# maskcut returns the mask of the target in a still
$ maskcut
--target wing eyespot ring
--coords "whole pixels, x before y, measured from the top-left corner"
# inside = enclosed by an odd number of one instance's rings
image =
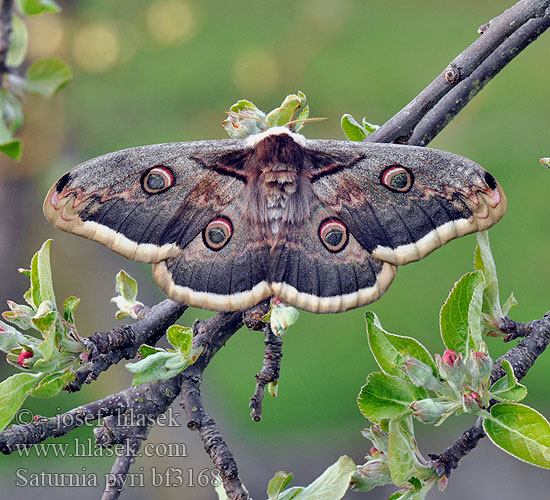
[[[382,170],[380,177],[380,183],[387,188],[393,191],[405,193],[411,189],[414,182],[414,176],[410,170],[400,165],[391,165]]]
[[[142,190],[149,194],[157,194],[165,191],[171,187],[174,183],[174,176],[170,168],[162,165],[158,165],[147,170],[143,175],[141,181]]]
[[[334,218],[327,218],[320,223],[318,234],[320,239],[325,248],[332,253],[336,253],[342,251],[346,246],[348,242],[348,230],[341,220]]]
[[[220,251],[230,240],[233,233],[233,227],[231,221],[225,217],[215,217],[205,228],[202,233],[203,241],[206,247],[214,251]]]

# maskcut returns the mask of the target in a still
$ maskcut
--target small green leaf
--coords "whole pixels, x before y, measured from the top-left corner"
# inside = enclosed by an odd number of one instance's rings
[[[16,329],[10,325],[0,321],[0,350],[5,352],[9,352],[13,349],[18,348],[26,342],[26,337]]]
[[[426,390],[396,377],[390,376],[381,372],[370,373],[367,379],[367,383],[363,386],[358,397],[358,405],[361,412],[366,418],[374,422],[378,422],[384,419],[392,419],[411,411],[409,408],[410,403],[416,400],[426,399],[429,396]]]
[[[297,94],[291,94],[286,97],[280,107],[274,109],[268,113],[265,119],[269,126],[269,127],[284,126],[294,119],[296,113],[304,107],[306,102],[306,95],[299,91]]]
[[[427,349],[419,342],[411,337],[401,336],[389,333],[383,329],[377,316],[372,311],[367,311],[365,315],[368,339],[370,349],[379,367],[387,374],[396,376],[405,380],[409,379],[402,369],[406,359],[410,357],[421,361],[432,368],[435,377],[438,372],[435,363]]]
[[[230,137],[238,139],[243,139],[249,136],[263,131],[269,128],[265,120],[266,116],[264,112],[257,108],[251,101],[245,100],[239,100],[230,107],[229,116],[221,123]]]
[[[527,388],[518,382],[511,365],[508,360],[502,360],[502,366],[507,374],[498,380],[490,387],[491,396],[501,402],[511,403],[520,401],[526,397],[527,393]]]
[[[63,372],[54,373],[50,374],[43,378],[37,386],[30,390],[29,395],[41,398],[50,398],[55,396],[70,382],[75,379],[76,376],[69,368]]]
[[[26,15],[36,15],[40,14],[44,12],[57,13],[61,11],[61,7],[53,0],[18,0],[18,5],[22,12]]]
[[[190,364],[188,359],[184,358],[179,352],[171,352],[164,351],[149,355],[145,358],[137,362],[126,364],[126,368],[135,375],[132,381],[132,385],[136,386],[145,383],[155,381],[161,379],[169,379],[176,375],[184,369]]]
[[[56,94],[59,90],[68,84],[73,79],[72,71],[66,63],[58,59],[51,58],[49,59],[42,59],[35,62],[28,69],[26,75],[26,81],[20,86],[25,90],[43,97],[49,98]]]
[[[50,301],[55,303],[55,298],[54,294],[50,263],[50,246],[52,239],[46,241],[38,252],[34,254],[31,263],[31,288],[32,300],[37,308],[43,301]]]
[[[298,115],[295,119],[294,130],[295,132],[299,132],[305,125],[306,124],[305,119],[306,121],[309,116],[309,107],[307,104]]]
[[[363,118],[362,121],[362,125],[365,130],[366,130],[368,135],[372,134],[374,132],[380,128],[380,125],[372,124],[368,122],[367,122],[365,118]]]
[[[6,64],[11,67],[16,68],[22,64],[26,56],[27,48],[28,33],[24,22],[18,15],[14,14],[12,18],[12,30]]]
[[[482,345],[480,326],[482,300],[485,283],[482,271],[467,273],[455,284],[440,312],[440,320],[441,336],[447,348],[466,355],[472,350],[479,351]]]
[[[415,448],[412,441],[413,437],[409,435],[409,431],[408,427],[402,419],[391,419],[389,429],[389,441],[388,462],[391,476],[394,483],[398,485],[403,483],[409,479],[415,472],[416,467],[415,454]]]
[[[42,334],[45,339],[39,344],[39,348],[42,352],[44,356],[44,360],[47,361],[51,360],[56,357],[59,351],[57,349],[59,337],[59,332],[57,330],[58,311],[53,311],[41,317],[35,319],[34,317],[33,322]]]
[[[43,373],[18,373],[9,377],[0,383],[0,431],[5,429],[21,406],[27,397],[28,393],[39,381],[43,377]]]
[[[350,481],[352,476],[356,471],[357,466],[352,459],[346,456],[341,456],[337,462],[326,469],[324,473],[308,486],[295,495],[290,497],[296,500],[339,500],[344,496],[350,485]],[[278,499],[283,500],[283,495]]]
[[[144,358],[153,354],[155,354],[159,352],[166,352],[164,349],[151,346],[144,344],[142,344],[139,349],[142,356]]]
[[[170,344],[176,348],[182,355],[187,356],[190,354],[192,345],[193,337],[193,332],[192,328],[180,326],[181,325],[171,325],[167,330],[167,337]]]
[[[358,467],[358,471],[352,476],[351,487],[353,491],[362,492],[366,492],[370,491],[376,487],[394,483],[390,475],[387,459],[382,459],[369,460],[363,465]]]
[[[80,302],[80,298],[72,296],[65,299],[64,304],[64,309],[63,318],[69,323],[74,325],[75,321],[74,314],[76,309]]]
[[[352,115],[348,114],[344,114],[341,119],[341,125],[342,129],[348,140],[352,141],[359,142],[363,141],[368,135],[367,131],[354,119]]]
[[[138,288],[137,281],[128,274],[122,269],[116,276],[116,289],[120,296],[121,296],[126,300],[130,302],[134,302],[137,298]]]
[[[267,492],[269,500],[278,500],[280,493],[288,486],[292,479],[293,475],[292,473],[289,474],[283,471],[278,471],[275,475],[269,482],[268,485]]]
[[[0,118],[0,151],[10,157],[16,160],[20,160],[22,153],[22,142],[18,139],[13,138],[12,133],[4,121]]]
[[[503,403],[494,405],[491,409],[491,416],[484,419],[483,426],[486,433],[495,445],[516,458],[540,467],[550,469],[550,424],[539,412],[525,405]]]
[[[518,305],[518,302],[515,297],[513,293],[512,293],[505,302],[502,306],[502,313],[505,317],[509,314],[510,310]]]

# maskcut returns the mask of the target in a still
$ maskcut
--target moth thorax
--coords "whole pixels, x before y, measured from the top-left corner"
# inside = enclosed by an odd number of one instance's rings
[[[290,197],[296,192],[297,186],[297,172],[293,169],[285,169],[285,166],[278,164],[271,169],[264,171],[262,175],[263,187],[265,195],[267,221],[272,231],[273,235],[277,235]]]

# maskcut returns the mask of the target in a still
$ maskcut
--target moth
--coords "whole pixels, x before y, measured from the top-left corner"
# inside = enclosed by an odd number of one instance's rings
[[[153,264],[153,275],[160,288],[173,300],[204,309],[230,311],[245,309],[274,295],[299,308],[318,313],[333,313],[359,307],[379,299],[394,279],[398,266],[419,260],[452,239],[490,227],[502,218],[507,206],[503,190],[491,174],[469,159],[448,152],[411,146],[326,140],[311,140],[284,127],[274,127],[243,140],[235,139],[159,144],[120,150],[82,163],[61,177],[48,193],[43,207],[47,219],[57,228],[97,241],[130,259]]]

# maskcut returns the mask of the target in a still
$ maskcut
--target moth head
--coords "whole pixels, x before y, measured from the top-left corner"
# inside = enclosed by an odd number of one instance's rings
[[[174,176],[171,169],[169,167],[162,165],[157,165],[145,171],[141,179],[141,186],[144,191],[149,194],[157,194],[165,191],[171,187],[174,183]]]

